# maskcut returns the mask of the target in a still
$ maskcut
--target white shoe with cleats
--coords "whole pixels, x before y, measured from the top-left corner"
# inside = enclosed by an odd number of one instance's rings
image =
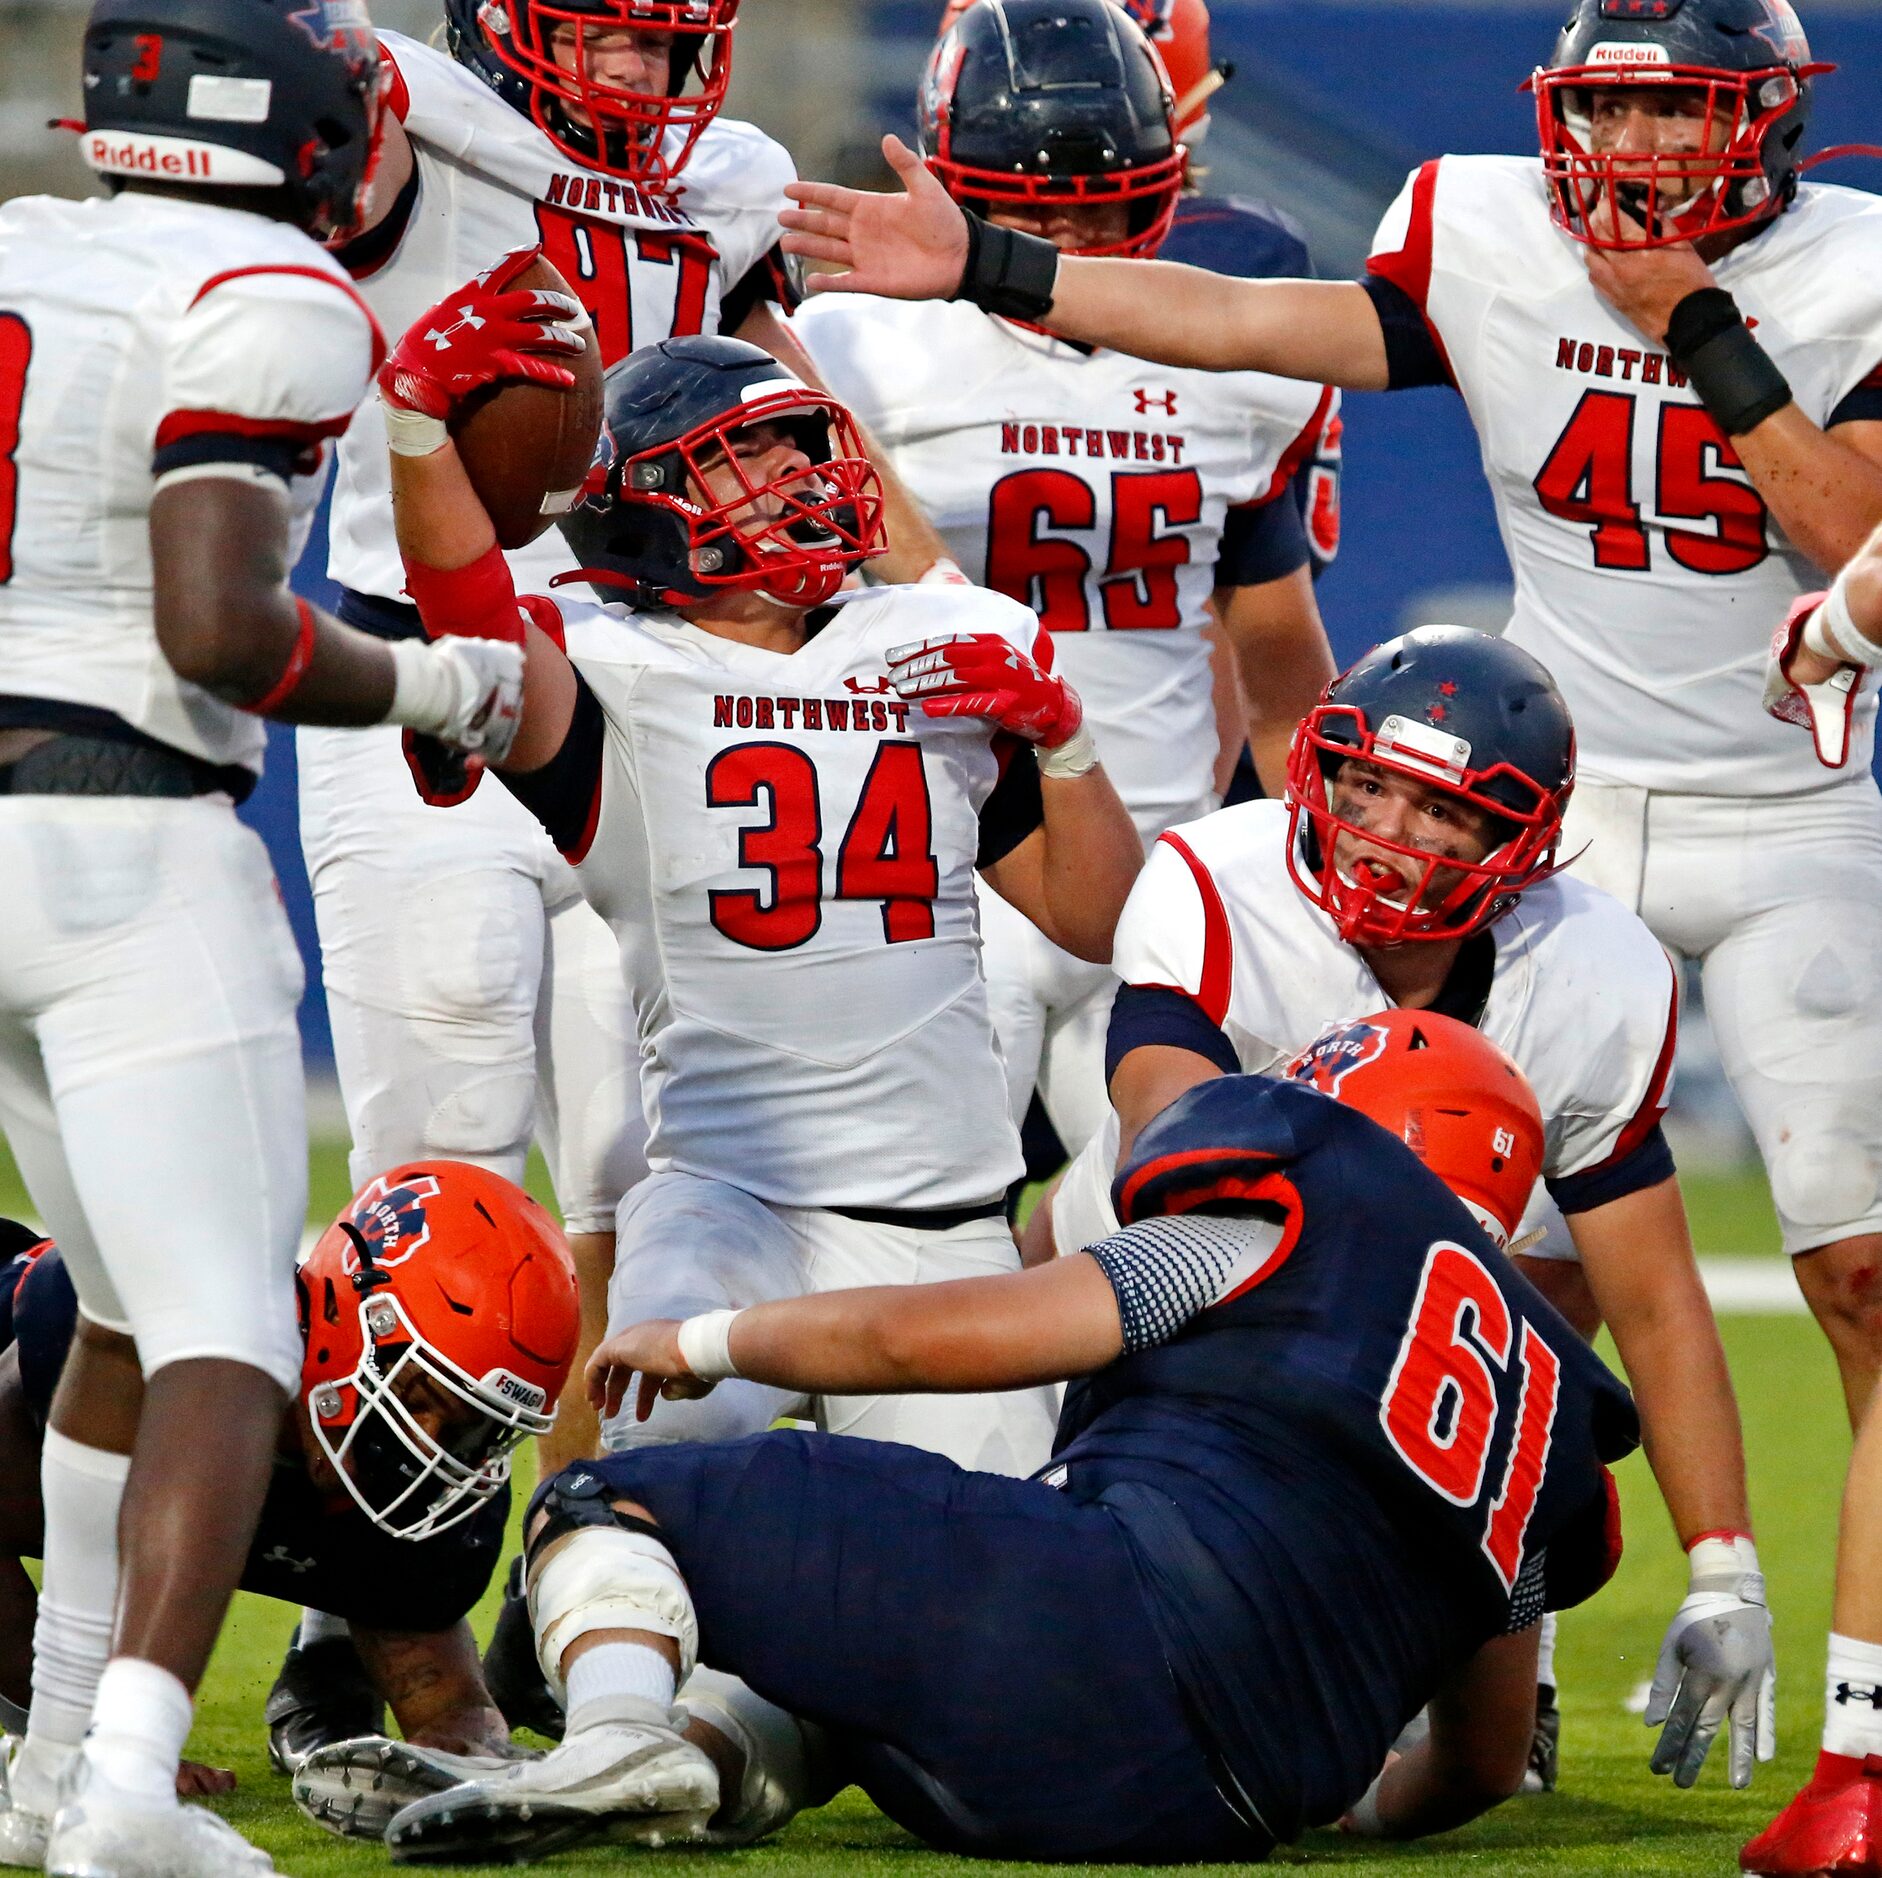
[[[43,1872],[51,1820],[59,1801],[57,1777],[22,1764],[27,1744],[19,1738],[0,1739],[0,1867]],[[63,1750],[65,1759],[77,1750]]]
[[[394,1862],[528,1862],[597,1836],[649,1846],[698,1841],[719,1802],[719,1781],[712,1761],[679,1733],[677,1715],[646,1700],[617,1698],[613,1715],[571,1733],[550,1753],[420,1799],[397,1813],[384,1836]]]
[[[81,1759],[64,1800],[52,1821],[44,1868],[49,1878],[262,1878],[276,1871],[271,1859],[213,1813],[195,1805],[151,1803],[117,1793]]]
[[[317,1824],[339,1836],[380,1841],[395,1814],[418,1799],[499,1773],[521,1761],[541,1758],[537,1751],[519,1748],[503,1754],[461,1755],[374,1735],[331,1744],[307,1756],[295,1774],[291,1793],[298,1808]]]

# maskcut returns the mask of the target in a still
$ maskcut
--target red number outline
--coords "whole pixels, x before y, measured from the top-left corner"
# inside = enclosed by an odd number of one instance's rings
[[[15,313],[0,311],[0,586],[10,582],[14,573],[13,542],[18,510],[18,467],[16,456],[21,440],[21,423],[26,382],[33,351],[32,332],[25,318]]]
[[[1608,570],[1646,572],[1651,566],[1650,544],[1633,491],[1633,446],[1637,399],[1631,394],[1590,388],[1586,391],[1532,483],[1544,512],[1592,531],[1595,566]]]
[[[772,952],[794,949],[808,942],[820,928],[822,917],[822,819],[816,772],[811,759],[797,746],[772,742],[753,742],[728,747],[715,754],[704,775],[708,807],[754,808],[766,797],[771,819],[739,829],[739,867],[766,871],[771,877],[768,901],[756,890],[711,889],[708,896],[710,922],[724,937],[751,949]],[[808,818],[811,833],[804,835],[800,822]]]
[[[919,743],[891,739],[880,744],[838,852],[836,895],[844,900],[880,900],[884,939],[889,945],[935,937],[934,901],[939,889],[939,866],[933,851],[931,802]]]

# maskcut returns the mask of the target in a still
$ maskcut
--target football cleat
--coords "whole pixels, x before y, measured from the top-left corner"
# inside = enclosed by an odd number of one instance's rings
[[[50,1878],[264,1878],[277,1870],[270,1858],[210,1811],[192,1805],[157,1806],[116,1793],[81,1757],[75,1765],[71,1786],[52,1823],[44,1868]]]
[[[1768,1878],[1818,1878],[1819,1874],[1882,1874],[1882,1755],[1858,1759],[1822,1753],[1811,1778],[1772,1823],[1741,1850],[1739,1861],[1742,1871]]]
[[[292,1794],[296,1806],[317,1824],[339,1836],[380,1841],[395,1814],[419,1799],[503,1770],[515,1760],[538,1757],[533,1750],[516,1750],[510,1754],[460,1755],[376,1735],[326,1745],[305,1758],[294,1774]]]
[[[1544,1683],[1537,1686],[1535,1723],[1521,1790],[1525,1793],[1548,1793],[1556,1790],[1559,1776],[1559,1742],[1561,1719],[1554,1685]]]
[[[565,1716],[541,1671],[523,1585],[523,1558],[513,1559],[490,1643],[483,1660],[483,1672],[489,1695],[511,1728],[527,1728],[551,1740],[561,1741],[565,1728]]]
[[[712,1761],[678,1731],[676,1714],[632,1697],[617,1701],[619,1717],[581,1729],[540,1759],[523,1762],[416,1801],[395,1815],[384,1837],[394,1862],[529,1862],[596,1837],[648,1846],[699,1842],[719,1802],[719,1780]]]
[[[293,1776],[310,1754],[329,1745],[381,1733],[385,1725],[385,1708],[349,1638],[326,1638],[305,1647],[300,1644],[298,1627],[264,1707],[270,1763],[282,1774]]]
[[[22,1739],[0,1738],[0,1868],[23,1869],[36,1872],[43,1870],[52,1812],[56,1809],[56,1794],[49,1785],[43,1793],[34,1791],[35,1781],[19,1777],[18,1763],[26,1745]]]

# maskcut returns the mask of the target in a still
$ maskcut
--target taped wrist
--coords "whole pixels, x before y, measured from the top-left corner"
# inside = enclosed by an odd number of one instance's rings
[[[443,570],[407,559],[404,564],[407,594],[418,611],[428,637],[458,636],[496,639],[521,645],[525,639],[525,624],[508,566],[500,548],[494,544],[479,559],[457,569]]]
[[[962,279],[952,298],[968,301],[993,314],[1015,319],[1036,321],[1045,318],[1051,308],[1059,261],[1058,249],[1048,240],[998,226],[967,210],[968,253]]]
[[[740,1378],[741,1374],[730,1353],[729,1340],[732,1325],[741,1312],[729,1309],[704,1313],[686,1319],[680,1324],[676,1337],[679,1353],[695,1377],[706,1382]]]
[[[1689,293],[1674,308],[1667,327],[1666,342],[1670,358],[1685,372],[1704,406],[1728,435],[1742,435],[1794,401],[1788,381],[1748,328],[1731,295],[1721,288],[1706,288]]]
[[[1857,625],[1850,610],[1845,569],[1833,584],[1824,601],[1807,622],[1802,635],[1802,645],[1821,656],[1872,668],[1882,664],[1882,644],[1871,638]]]
[[[1089,726],[1081,722],[1072,736],[1056,746],[1035,746],[1035,759],[1042,777],[1058,780],[1072,779],[1085,775],[1099,764],[1100,756]]]

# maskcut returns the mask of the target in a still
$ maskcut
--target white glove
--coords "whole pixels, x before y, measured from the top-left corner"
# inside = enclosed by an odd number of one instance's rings
[[[1863,671],[1853,663],[1843,663],[1822,683],[1805,685],[1790,677],[1790,669],[1800,645],[1825,657],[1844,658],[1843,645],[1832,646],[1824,636],[1825,615],[1831,611],[1831,601],[1843,593],[1839,585],[1829,595],[1809,594],[1797,600],[1775,632],[1767,662],[1762,705],[1768,715],[1812,732],[1819,762],[1826,768],[1843,768],[1848,761],[1856,695],[1862,685]],[[1847,618],[1847,601],[1839,611]]]
[[[1670,1773],[1681,1788],[1694,1786],[1712,1742],[1728,1715],[1731,1722],[1730,1785],[1743,1789],[1752,1780],[1754,1760],[1770,1761],[1775,1755],[1775,1665],[1772,1627],[1754,1543],[1748,1536],[1703,1537],[1690,1548],[1690,1590],[1665,1633],[1645,1714],[1647,1726],[1664,1726],[1649,1765],[1654,1774]]]
[[[489,763],[501,763],[510,750],[521,723],[524,679],[524,653],[521,645],[490,639],[453,636],[432,641],[400,640],[390,642],[396,673],[394,699],[385,721],[427,734],[463,751],[481,756]]]

